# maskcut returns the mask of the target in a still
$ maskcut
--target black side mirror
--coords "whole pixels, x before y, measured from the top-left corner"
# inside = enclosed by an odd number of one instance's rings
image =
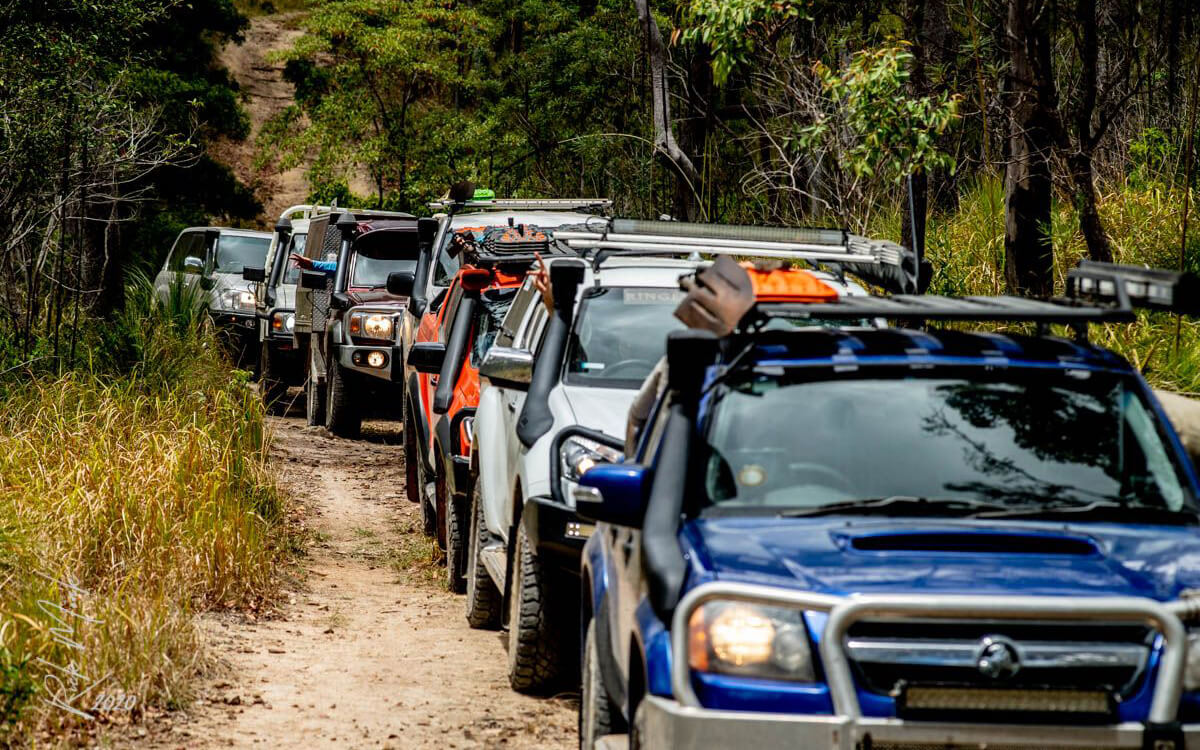
[[[324,272],[310,271],[301,271],[300,285],[302,288],[312,290],[325,290],[328,277]]]
[[[406,362],[418,372],[426,374],[438,374],[441,370],[445,355],[445,345],[440,342],[421,342],[413,345],[409,351]]]
[[[415,277],[414,273],[405,271],[397,271],[389,274],[387,279],[386,286],[387,292],[391,295],[401,297],[411,297],[415,282]]]
[[[331,295],[329,305],[330,308],[336,310],[346,310],[352,306],[351,300],[346,294],[336,292]]]
[[[242,273],[243,279],[250,282],[264,282],[266,277],[265,268],[244,267]]]

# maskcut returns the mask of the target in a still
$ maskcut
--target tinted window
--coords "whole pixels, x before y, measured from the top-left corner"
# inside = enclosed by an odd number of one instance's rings
[[[356,246],[352,256],[349,286],[360,288],[385,288],[390,273],[403,271],[414,272],[416,268],[418,251],[414,244],[397,232],[393,242],[372,242],[361,247]]]
[[[967,377],[916,377],[909,371],[892,379],[783,380],[767,375],[720,390],[707,430],[704,485],[710,504],[810,508],[830,503],[897,496],[961,500],[1018,508],[1109,503],[1179,510],[1188,496],[1184,476],[1157,420],[1133,383],[1124,376],[1098,372],[1043,370],[990,375],[977,369]]]
[[[245,266],[256,267],[263,267],[270,242],[270,237],[253,237],[222,234],[219,239],[213,268],[215,272],[235,274],[240,273]]]
[[[504,319],[516,295],[516,288],[486,290],[481,296],[475,338],[472,345],[471,362],[474,367],[478,368],[484,357],[496,339]]]
[[[680,290],[666,288],[608,287],[588,290],[580,307],[567,350],[566,382],[570,384],[625,388],[638,388],[663,355],[668,332],[683,328],[683,324],[672,314],[684,296]]]
[[[179,235],[168,262],[168,271],[183,272],[185,259],[189,256],[203,257],[203,234],[195,232],[189,232]]]

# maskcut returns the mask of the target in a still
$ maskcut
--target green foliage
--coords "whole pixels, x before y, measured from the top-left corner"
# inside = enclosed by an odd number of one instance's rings
[[[759,40],[769,40],[781,26],[795,19],[810,19],[812,0],[692,0],[684,9],[684,20],[689,26],[676,36],[686,43],[701,43],[711,50],[714,78],[717,86],[723,86],[735,70],[749,64]]]
[[[939,168],[953,169],[954,159],[939,148],[937,140],[958,118],[959,96],[946,93],[932,97],[910,95],[906,88],[913,55],[902,46],[890,45],[856,52],[845,67],[837,72],[818,60],[813,69],[827,98],[827,106],[814,123],[800,130],[797,141],[802,148],[816,150],[843,131],[851,141],[842,154],[846,166],[858,177],[877,177],[898,183],[911,173]]]

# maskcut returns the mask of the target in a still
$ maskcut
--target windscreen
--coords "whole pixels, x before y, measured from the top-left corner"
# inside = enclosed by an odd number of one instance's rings
[[[1082,507],[1098,504],[1143,507],[1174,511],[1192,503],[1185,476],[1152,410],[1128,376],[1094,371],[1042,369],[1024,374],[987,375],[976,367],[970,377],[915,377],[910,370],[893,378],[868,379],[865,375],[812,381],[765,375],[721,388],[710,415],[704,461],[704,488],[710,505],[813,509],[826,504],[898,497],[938,500],[955,499],[1007,509]]]
[[[684,293],[672,288],[604,287],[587,290],[581,304],[568,346],[565,382],[574,385],[619,388],[638,388],[664,354],[668,333],[685,327],[673,314]]]
[[[269,236],[261,237],[230,235],[223,235],[218,240],[216,257],[213,271],[221,273],[240,274],[245,266],[263,268],[271,240]]]
[[[290,239],[288,254],[295,253],[300,255],[304,254],[306,244],[307,234],[301,233],[299,234],[293,234]],[[283,283],[292,284],[298,284],[300,276],[300,268],[289,260],[284,261],[286,270]]]
[[[350,288],[385,288],[388,276],[394,272],[415,272],[417,263],[419,250],[414,242],[402,233],[397,233],[393,242],[372,242],[361,247],[356,244],[353,255],[349,283]]]

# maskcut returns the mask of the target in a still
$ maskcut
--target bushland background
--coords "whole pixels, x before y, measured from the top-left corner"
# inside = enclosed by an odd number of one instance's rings
[[[179,229],[196,224],[270,225],[263,189],[234,175],[300,170],[313,201],[417,211],[453,181],[470,179],[502,196],[609,196],[623,215],[721,222],[844,226],[921,247],[933,263],[935,292],[1052,294],[1079,257],[1200,270],[1200,238],[1186,229],[1196,196],[1193,145],[1200,78],[1200,5],[1188,0],[577,0],[275,0],[0,0],[0,585],[0,741],[19,743],[38,732],[58,737],[81,726],[70,713],[45,708],[47,665],[77,664],[82,675],[105,676],[144,708],[186,705],[190,680],[204,665],[191,616],[214,607],[252,610],[271,598],[281,566],[298,545],[266,466],[262,409],[182,298],[156,304],[146,286]],[[254,164],[229,165],[213,157],[252,135],[244,94],[217,61],[220,48],[240,40],[254,16],[282,14],[301,31],[270,53],[295,91],[244,144]],[[1130,357],[1159,387],[1200,393],[1200,327],[1165,315],[1146,315],[1137,326],[1095,331],[1096,339]],[[46,602],[76,603],[105,627],[80,625],[80,649],[55,635]]]

